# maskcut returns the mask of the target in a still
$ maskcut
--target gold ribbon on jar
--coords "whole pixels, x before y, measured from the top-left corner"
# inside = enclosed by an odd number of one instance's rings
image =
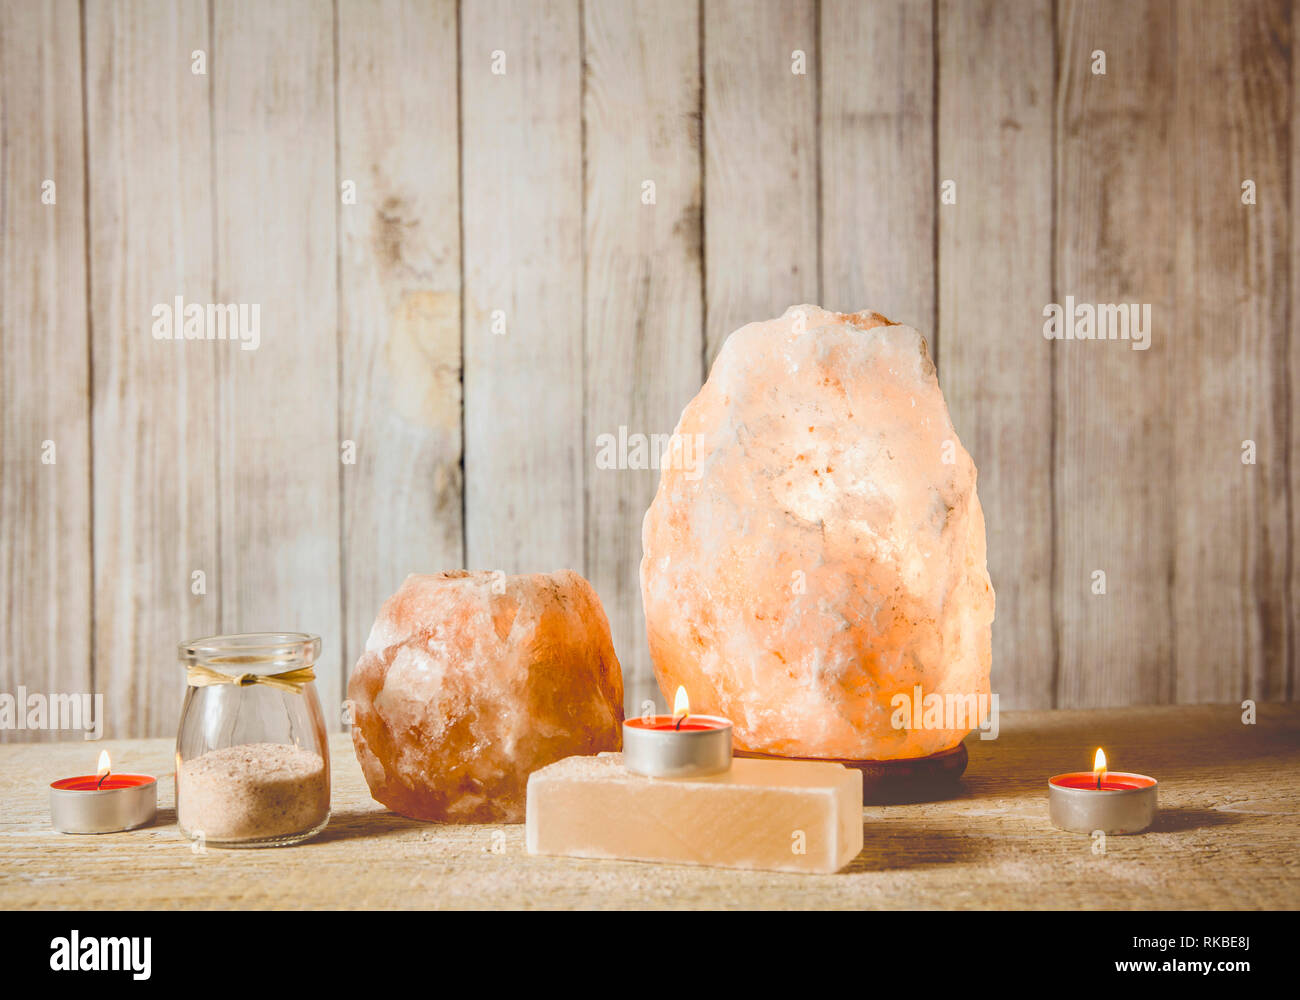
[[[275,674],[259,674],[247,672],[234,674],[217,671],[202,665],[195,664],[187,667],[187,685],[194,687],[203,687],[222,684],[230,684],[242,687],[260,684],[291,693],[300,694],[305,686],[315,680],[314,669],[310,666],[299,668]],[[255,658],[250,658],[246,661],[233,662],[260,662]]]

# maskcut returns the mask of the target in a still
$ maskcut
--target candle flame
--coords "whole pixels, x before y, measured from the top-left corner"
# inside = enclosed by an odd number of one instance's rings
[[[1099,747],[1095,754],[1093,771],[1099,789],[1101,783],[1107,772],[1107,760],[1103,750]]]
[[[111,772],[111,760],[108,752],[105,750],[100,753],[98,760],[96,773],[97,777],[105,776]]]
[[[686,690],[683,686],[679,686],[674,699],[673,719],[675,723],[685,719],[689,715],[690,711],[689,699]]]

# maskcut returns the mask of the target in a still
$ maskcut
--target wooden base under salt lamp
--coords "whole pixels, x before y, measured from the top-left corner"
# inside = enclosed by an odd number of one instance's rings
[[[921,758],[892,760],[855,760],[837,759],[829,761],[861,772],[863,781],[863,800],[865,805],[881,805],[928,801],[953,797],[959,789],[959,781],[968,764],[968,752],[963,742],[953,748]],[[790,758],[737,750],[734,756],[760,759],[809,760],[813,758]]]

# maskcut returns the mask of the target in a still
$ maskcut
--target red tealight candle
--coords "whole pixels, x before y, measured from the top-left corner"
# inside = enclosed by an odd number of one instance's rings
[[[1142,775],[1116,772],[1108,774],[1098,783],[1094,772],[1074,772],[1055,776],[1050,780],[1053,784],[1069,788],[1106,791],[1127,790],[1151,787],[1156,784],[1155,779]]]
[[[721,773],[730,769],[732,754],[732,727],[729,720],[718,717],[690,714],[688,699],[684,687],[678,687],[673,714],[642,717],[626,720],[623,725],[623,762],[629,771],[653,777],[697,777]]]
[[[1149,776],[1133,773],[1108,771],[1105,753],[1099,748],[1096,753],[1093,772],[1073,772],[1056,775],[1049,779],[1049,815],[1054,825],[1069,832],[1120,834],[1136,833],[1150,826],[1157,808],[1157,781]]]
[[[687,717],[689,721],[678,723],[674,721],[673,717],[664,715],[645,718],[640,717],[626,722],[626,726],[651,730],[685,732],[712,730],[719,729],[729,725],[728,721],[716,717],[704,716]]]
[[[94,776],[82,776],[60,779],[51,783],[50,788],[80,791],[110,790],[147,785],[156,781],[152,776],[133,774],[111,774],[102,779]]]
[[[116,832],[135,828],[152,822],[156,814],[156,780],[153,776],[138,774],[113,774],[107,751],[100,753],[98,774],[58,779],[50,784],[52,826],[61,832],[78,834]]]

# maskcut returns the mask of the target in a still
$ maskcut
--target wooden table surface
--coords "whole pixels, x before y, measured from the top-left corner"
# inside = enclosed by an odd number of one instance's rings
[[[959,795],[947,801],[866,808],[864,850],[845,871],[828,877],[534,857],[525,854],[522,826],[431,825],[393,815],[370,799],[347,735],[333,737],[333,816],[327,829],[312,842],[289,848],[195,853],[174,827],[173,746],[169,739],[0,745],[0,906],[7,908],[1038,908],[1296,908],[1300,903],[1300,705],[1260,705],[1256,725],[1243,725],[1239,705],[1004,713],[998,740],[967,739],[971,761]],[[1045,780],[1056,772],[1087,769],[1096,746],[1105,747],[1114,769],[1145,772],[1159,778],[1161,810],[1153,829],[1141,836],[1109,837],[1104,854],[1094,853],[1091,838],[1058,832],[1048,821]],[[88,772],[104,747],[122,770],[159,774],[159,819],[152,828],[101,836],[63,836],[49,827],[47,782],[57,777]]]

